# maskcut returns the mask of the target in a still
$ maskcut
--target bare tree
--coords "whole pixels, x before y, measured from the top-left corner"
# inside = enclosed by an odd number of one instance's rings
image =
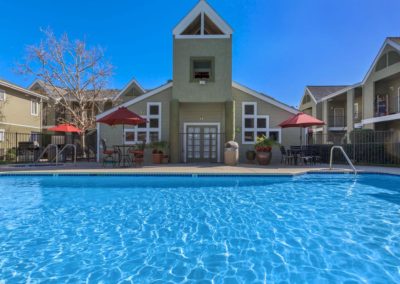
[[[95,115],[101,110],[106,87],[113,68],[105,59],[102,47],[94,47],[88,48],[85,40],[79,40],[71,41],[66,33],[57,39],[56,35],[49,29],[42,30],[45,38],[37,45],[32,45],[27,47],[27,55],[23,63],[19,65],[19,69],[22,73],[32,75],[51,88],[51,96],[56,108],[63,108],[66,113],[66,118],[61,119],[58,123],[71,123],[83,131],[81,136],[82,146],[85,149],[86,144],[85,139],[85,132],[95,126]]]

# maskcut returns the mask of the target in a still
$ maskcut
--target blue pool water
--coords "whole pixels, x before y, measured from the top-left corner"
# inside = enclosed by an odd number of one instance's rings
[[[381,175],[310,175],[294,177],[132,177],[70,176],[0,177],[0,283],[47,282],[52,283],[174,283],[178,282],[229,283],[400,283],[400,177]]]

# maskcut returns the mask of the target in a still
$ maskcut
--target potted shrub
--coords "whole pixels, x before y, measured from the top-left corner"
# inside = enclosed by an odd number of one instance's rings
[[[261,136],[263,137],[258,137],[255,146],[257,161],[260,165],[269,165],[272,157],[272,147],[275,143],[275,141],[265,136]]]
[[[165,148],[167,147],[167,142],[163,141],[152,142],[151,147],[153,148],[152,153],[152,162],[155,164],[161,164],[163,161]]]
[[[256,152],[253,150],[250,150],[246,151],[246,159],[247,159],[249,163],[254,163],[254,162],[256,158]]]

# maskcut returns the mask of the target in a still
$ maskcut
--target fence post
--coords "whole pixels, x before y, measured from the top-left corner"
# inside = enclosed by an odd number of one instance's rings
[[[18,133],[15,133],[15,163],[18,163],[18,157],[17,159],[18,155],[18,140],[17,142],[18,138]]]

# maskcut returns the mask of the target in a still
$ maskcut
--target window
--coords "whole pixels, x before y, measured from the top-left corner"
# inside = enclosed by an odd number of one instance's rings
[[[302,104],[305,104],[310,102],[311,100],[310,96],[309,95],[305,95],[307,96],[304,96]]]
[[[153,142],[160,141],[161,137],[161,103],[155,102],[148,102],[147,105],[147,115],[143,116],[148,122],[145,124],[136,126],[132,128],[125,129],[125,144],[136,144],[144,141],[147,143]]]
[[[282,143],[281,140],[281,129],[279,128],[271,128],[269,132],[269,137],[274,140],[274,141],[278,143]]]
[[[249,102],[242,102],[242,128],[243,126],[242,135],[242,144],[255,144],[257,137],[261,137],[264,136],[269,137],[269,116],[265,115],[257,115],[257,103]]]
[[[37,116],[39,112],[39,103],[35,100],[31,100],[31,115]]]
[[[0,101],[5,101],[6,99],[6,95],[5,91],[0,89]]]
[[[383,54],[378,61],[376,65],[375,71],[379,71],[387,67],[387,58],[386,54]]]
[[[381,56],[378,61],[375,68],[375,71],[379,71],[386,68],[387,67],[397,63],[400,62],[400,55],[398,52],[394,51],[389,51]]]
[[[389,51],[388,54],[388,64],[389,66],[397,63],[400,62],[400,54],[398,52],[394,51]]]
[[[398,89],[398,111],[400,114],[400,86]]]
[[[214,58],[191,58],[191,80],[192,82],[203,81],[213,81],[214,79]]]
[[[5,130],[4,129],[0,129],[0,142],[4,142],[5,138]]]
[[[359,117],[359,105],[358,103],[354,103],[354,119],[358,119]]]
[[[223,33],[215,23],[213,23],[211,19],[205,14],[204,17],[204,34],[207,35],[222,35]]]

